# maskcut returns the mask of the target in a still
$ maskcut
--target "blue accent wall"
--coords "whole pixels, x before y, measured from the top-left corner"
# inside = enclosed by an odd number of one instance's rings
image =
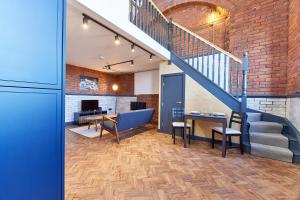
[[[0,200],[64,200],[64,96],[65,62],[65,20],[66,0],[41,1],[31,0],[11,0],[9,1],[1,1],[0,12],[1,23],[0,42],[1,65],[0,70],[0,124]]]

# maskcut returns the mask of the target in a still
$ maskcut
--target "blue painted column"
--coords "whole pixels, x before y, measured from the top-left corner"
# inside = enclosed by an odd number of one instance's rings
[[[34,0],[11,0],[1,1],[0,12],[1,25],[0,38],[0,55],[1,59],[0,70],[0,184],[0,200],[64,200],[64,88],[65,66],[65,16],[66,4],[65,0],[38,1]]]
[[[247,104],[247,77],[249,61],[248,60],[248,54],[249,53],[245,52],[243,58],[243,62],[242,66],[243,66],[242,72],[243,78],[242,90],[241,105],[241,112],[243,113],[243,117],[245,122],[243,125],[243,143],[244,147],[243,147],[245,152],[250,152],[250,140],[249,135],[247,132],[247,125],[246,121],[247,117],[246,118]]]

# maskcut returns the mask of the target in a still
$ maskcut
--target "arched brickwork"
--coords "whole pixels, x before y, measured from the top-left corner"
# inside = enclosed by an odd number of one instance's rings
[[[219,6],[229,11],[231,11],[235,6],[235,4],[237,0],[153,0],[153,1],[160,9],[163,12],[175,6],[177,6],[181,4],[193,2],[212,5]]]

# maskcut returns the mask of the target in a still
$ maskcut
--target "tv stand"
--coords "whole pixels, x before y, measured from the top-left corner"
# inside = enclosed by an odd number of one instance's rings
[[[107,111],[102,111],[101,109],[99,110],[91,111],[87,111],[75,112],[74,115],[74,120],[75,124],[79,125],[83,124],[87,124],[88,122],[87,118],[94,115],[107,114]]]

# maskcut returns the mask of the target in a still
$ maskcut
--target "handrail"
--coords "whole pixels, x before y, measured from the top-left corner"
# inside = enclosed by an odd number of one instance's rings
[[[164,19],[168,22],[169,22],[169,21],[162,12],[152,0],[148,0],[148,2],[152,4],[154,7]]]
[[[173,24],[185,31],[196,38],[197,38],[202,41],[219,51],[231,58],[237,62],[240,62],[238,63],[242,64],[242,60],[238,58],[232,54],[224,50],[218,46],[212,43],[198,35],[192,32],[188,29],[177,23],[173,21],[172,22]]]
[[[209,41],[194,33],[185,27],[173,21],[172,19],[168,20],[165,16],[152,0],[130,0],[130,21],[160,44],[183,60],[200,73],[241,102],[241,109],[244,113],[246,109],[247,93],[247,79],[248,55],[245,54],[242,60]]]

